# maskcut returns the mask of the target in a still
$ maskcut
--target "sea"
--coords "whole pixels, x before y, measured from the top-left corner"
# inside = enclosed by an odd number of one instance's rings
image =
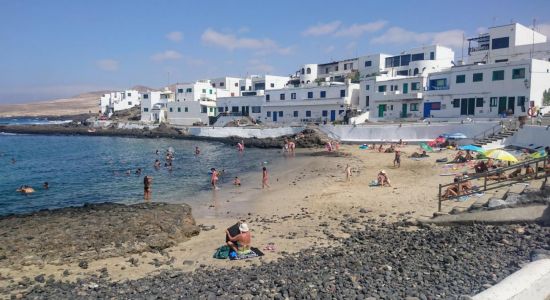
[[[129,204],[143,201],[143,176],[148,175],[153,177],[153,192],[152,201],[159,201],[177,203],[200,201],[198,195],[210,189],[210,167],[225,171],[220,181],[222,190],[231,186],[233,177],[256,172],[261,175],[261,167],[270,164],[281,156],[277,150],[267,149],[246,148],[243,154],[238,152],[235,147],[217,142],[196,141],[173,139],[151,139],[116,137],[66,136],[32,135],[0,133],[0,215],[27,213],[40,210],[82,205],[86,203],[114,202]],[[171,171],[164,166],[166,153],[169,149],[175,153]],[[22,185],[29,185],[35,189],[35,193],[24,195],[15,191]],[[159,170],[153,166],[156,159],[161,161],[162,166]],[[201,151],[200,155],[195,155],[196,145]],[[48,182],[49,189],[43,188],[43,182]],[[135,174],[138,168],[142,169],[141,174]]]
[[[0,118],[0,125],[48,125],[69,123],[73,120],[49,120],[48,118],[40,117],[14,117],[12,118]]]

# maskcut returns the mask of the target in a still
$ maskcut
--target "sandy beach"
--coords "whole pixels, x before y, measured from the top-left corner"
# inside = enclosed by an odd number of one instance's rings
[[[430,154],[430,158],[417,161],[406,157],[415,151],[419,151],[418,146],[404,146],[401,167],[393,168],[393,153],[380,153],[376,151],[359,149],[357,145],[343,145],[338,153],[328,153],[321,149],[313,150],[299,149],[294,157],[289,157],[279,165],[269,166],[271,188],[261,190],[261,173],[248,175],[242,178],[243,186],[236,188],[227,183],[218,191],[209,191],[202,194],[200,204],[192,207],[196,222],[203,229],[198,236],[158,253],[148,252],[90,261],[87,269],[80,268],[77,263],[60,265],[40,264],[0,269],[1,287],[7,288],[25,277],[32,278],[43,273],[48,278],[66,281],[72,281],[95,274],[105,267],[113,281],[141,278],[168,269],[188,271],[206,267],[226,268],[276,260],[286,253],[295,253],[312,246],[324,247],[334,245],[334,237],[345,237],[349,234],[339,229],[338,222],[355,218],[392,222],[422,216],[431,216],[437,209],[437,184],[448,183],[452,177],[438,175],[447,171],[435,163],[435,159],[452,155],[453,151]],[[265,251],[266,255],[255,261],[235,261],[217,260],[212,258],[215,249],[224,244],[224,229],[233,224],[238,220],[245,220],[251,227],[254,246],[263,249],[271,242],[275,245],[275,251]],[[379,169],[386,169],[393,187],[370,187],[368,183],[375,179]],[[350,182],[346,181],[344,169],[347,164],[351,165],[353,174]],[[133,257],[139,261],[137,266],[129,261]],[[332,237],[327,236],[327,229]]]

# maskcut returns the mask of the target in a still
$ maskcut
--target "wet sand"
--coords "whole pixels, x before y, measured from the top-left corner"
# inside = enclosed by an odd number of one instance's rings
[[[347,237],[348,233],[341,231],[338,225],[342,219],[361,218],[390,222],[422,216],[431,216],[437,209],[437,187],[439,183],[449,183],[453,177],[440,176],[441,173],[462,171],[443,169],[442,164],[436,164],[434,159],[454,156],[454,150],[431,154],[429,158],[418,161],[407,158],[413,151],[419,151],[418,146],[404,146],[401,168],[393,168],[393,153],[380,153],[370,150],[363,150],[354,145],[343,145],[337,155],[318,150],[298,149],[297,157],[288,158],[279,165],[269,166],[271,188],[261,190],[261,172],[242,177],[243,187],[233,187],[230,183],[233,178],[225,178],[226,184],[218,191],[209,191],[202,194],[200,204],[193,207],[193,214],[197,223],[203,229],[199,235],[177,245],[156,253],[149,252],[91,261],[87,269],[82,269],[76,263],[61,265],[32,265],[0,269],[0,289],[12,285],[26,277],[31,278],[41,274],[54,279],[73,281],[94,274],[99,274],[101,269],[107,268],[110,280],[136,279],[168,269],[188,271],[209,266],[223,268],[235,266],[245,266],[278,259],[285,253],[295,253],[303,249],[314,246],[326,247],[335,244],[334,237]],[[212,258],[215,249],[224,244],[224,230],[238,220],[248,221],[253,237],[253,246],[263,249],[269,243],[274,243],[276,251],[265,251],[266,255],[255,261],[237,261],[217,260]],[[386,169],[393,187],[369,187],[369,182],[375,179],[379,169]],[[353,175],[350,182],[346,181],[344,170],[347,163],[352,167]]]

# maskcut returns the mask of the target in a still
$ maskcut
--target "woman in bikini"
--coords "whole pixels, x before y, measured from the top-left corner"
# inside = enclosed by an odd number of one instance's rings
[[[218,173],[215,168],[211,168],[211,183],[212,187],[214,190],[218,190],[217,183],[219,179],[218,174]]]
[[[270,188],[270,185],[268,183],[268,177],[267,168],[265,167],[263,167],[262,178],[262,189],[264,189],[266,187]]]

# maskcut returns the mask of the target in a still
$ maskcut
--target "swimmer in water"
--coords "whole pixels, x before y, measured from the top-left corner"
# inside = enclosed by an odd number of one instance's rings
[[[154,165],[155,168],[158,169],[161,167],[161,163],[160,163],[159,159],[156,159]]]
[[[195,155],[200,155],[200,151],[201,152],[198,146],[196,146],[195,149]]]
[[[139,167],[135,172],[136,175],[141,175],[142,171],[141,167],[140,169]]]
[[[211,168],[211,183],[212,187],[214,190],[218,190],[217,183],[219,179],[219,175],[215,168]]]
[[[44,182],[43,187],[45,190],[49,189],[49,183],[48,182]]]

